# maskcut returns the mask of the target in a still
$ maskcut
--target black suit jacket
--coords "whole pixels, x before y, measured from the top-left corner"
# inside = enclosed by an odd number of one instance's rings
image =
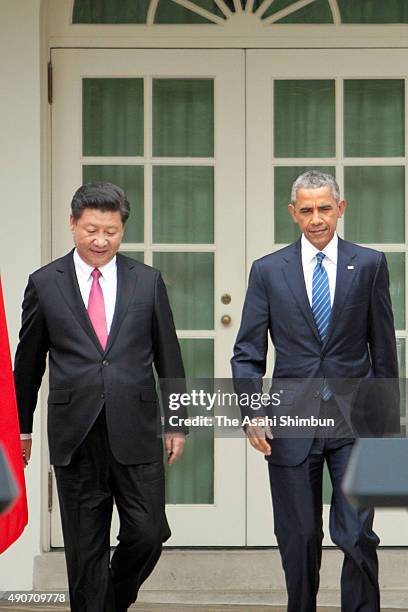
[[[184,380],[184,370],[166,290],[159,271],[120,254],[117,255],[117,295],[115,311],[106,349],[102,349],[89,318],[80,293],[75,271],[72,252],[30,275],[23,302],[22,324],[15,362],[15,380],[21,432],[28,433],[32,431],[33,416],[48,352],[49,362],[48,433],[51,464],[67,466],[74,451],[85,437],[105,404],[108,434],[112,451],[117,460],[125,465],[161,460],[162,454],[160,413],[153,370],[153,363],[160,378]],[[167,404],[164,400],[164,409],[167,414]]]
[[[252,267],[240,328],[234,349],[232,368],[238,391],[260,392],[266,368],[267,336],[269,331],[276,353],[272,387],[272,393],[283,391],[280,395],[280,404],[273,414],[298,414],[302,416],[317,416],[320,410],[321,392],[324,379],[328,380],[330,387],[345,418],[357,434],[376,434],[399,431],[398,364],[386,259],[383,253],[356,245],[339,238],[336,286],[333,306],[327,335],[322,345],[308,299],[301,260],[301,240],[256,261]],[[313,437],[313,428],[305,439],[273,439],[270,462],[286,465],[295,465],[303,461],[309,451]],[[245,415],[253,417],[253,412],[244,410]]]

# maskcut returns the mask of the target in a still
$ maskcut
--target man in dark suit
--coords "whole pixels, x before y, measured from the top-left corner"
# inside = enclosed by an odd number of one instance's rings
[[[166,290],[159,271],[118,253],[129,211],[129,204],[122,190],[109,182],[83,185],[72,198],[70,223],[76,249],[29,276],[23,304],[22,324],[15,362],[15,379],[22,437],[22,451],[26,463],[30,460],[33,416],[48,354],[49,362],[48,433],[51,462],[54,466],[60,503],[72,612],[124,612],[136,598],[140,586],[153,569],[161,553],[162,543],[170,534],[165,515],[164,486],[160,414],[153,371],[153,363],[160,379],[184,379],[184,370]],[[185,432],[166,427],[165,442],[169,465],[182,455]],[[119,543],[110,562],[110,528],[114,498],[120,518]]]
[[[274,513],[274,525],[285,573],[288,595],[288,612],[315,612],[319,580],[322,537],[322,479],[324,459],[327,463],[333,488],[330,513],[330,535],[345,554],[341,579],[342,612],[380,612],[377,551],[379,540],[372,529],[373,509],[358,510],[351,506],[341,490],[341,483],[355,438],[360,429],[388,432],[398,427],[397,355],[386,260],[383,253],[346,242],[336,235],[336,226],[346,207],[333,176],[310,170],[298,178],[293,186],[289,212],[302,231],[301,239],[289,246],[255,261],[252,267],[241,323],[232,358],[232,367],[236,388],[260,392],[266,367],[267,335],[269,331],[276,353],[271,394],[279,394],[280,403],[273,413],[266,410],[255,417],[250,408],[243,410],[244,415],[251,418],[246,432],[252,446],[266,455],[268,463]],[[279,415],[318,418],[318,425],[306,426],[298,432],[280,426]],[[378,395],[369,388],[373,383],[384,382],[390,393],[382,394],[382,424],[375,421],[381,413],[366,401]],[[278,415],[277,428],[271,417]],[[370,424],[371,408],[376,414]]]

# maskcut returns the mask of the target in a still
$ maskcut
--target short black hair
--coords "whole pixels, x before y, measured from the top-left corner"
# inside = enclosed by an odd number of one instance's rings
[[[87,183],[81,186],[74,194],[71,204],[72,215],[76,221],[79,219],[86,208],[96,209],[103,212],[110,211],[119,211],[121,216],[122,223],[125,224],[130,214],[130,206],[126,196],[123,190],[115,184],[108,182],[97,182],[93,183]]]

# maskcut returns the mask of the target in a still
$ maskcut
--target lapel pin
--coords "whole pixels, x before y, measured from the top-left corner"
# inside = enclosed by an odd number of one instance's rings
[[[348,265],[347,268],[349,270],[354,270],[354,266],[352,265]]]

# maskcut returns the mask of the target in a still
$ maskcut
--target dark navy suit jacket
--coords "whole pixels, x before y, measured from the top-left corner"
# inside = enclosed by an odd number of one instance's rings
[[[271,392],[282,392],[280,404],[275,413],[282,414],[286,412],[319,415],[323,380],[326,379],[345,418],[357,435],[374,435],[399,431],[399,407],[397,354],[386,259],[383,253],[339,239],[336,287],[328,333],[323,344],[320,339],[307,294],[302,265],[300,240],[253,263],[240,326],[231,362],[236,389],[240,391],[260,392],[266,368],[267,344],[268,331],[275,348],[276,356]],[[305,438],[299,439],[276,437],[271,443],[272,453],[268,460],[279,465],[296,465],[302,462],[309,452],[314,433],[310,430]],[[256,416],[252,410],[243,408],[243,415]]]

